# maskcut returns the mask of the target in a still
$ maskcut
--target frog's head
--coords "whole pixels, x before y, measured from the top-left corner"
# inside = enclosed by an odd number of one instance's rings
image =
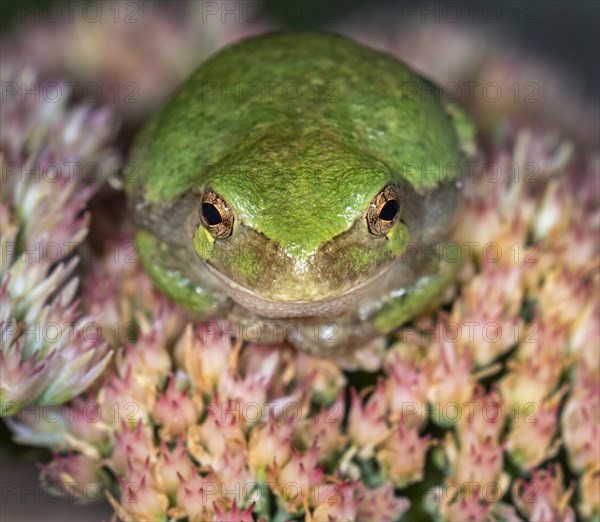
[[[431,243],[444,234],[457,203],[458,185],[450,167],[459,163],[461,142],[469,143],[470,125],[459,109],[444,101],[440,90],[391,57],[335,35],[282,33],[249,40],[223,50],[196,71],[178,90],[137,136],[130,162],[140,182],[125,184],[138,225],[153,232],[159,240],[177,249],[178,268],[181,256],[189,256],[190,279],[205,277],[193,270],[205,264],[233,299],[257,313],[271,317],[334,314],[369,290],[374,295],[387,282],[383,276],[412,246]],[[295,87],[302,96],[292,100],[286,86]],[[417,166],[417,172],[403,172],[405,167]]]
[[[194,235],[194,249],[225,286],[235,300],[258,313],[272,317],[340,311],[385,274],[402,255],[415,230],[423,230],[421,197],[409,182],[391,172],[388,166],[365,151],[350,147],[334,132],[323,127],[316,129],[267,131],[205,174],[205,182],[198,190],[197,220]]]

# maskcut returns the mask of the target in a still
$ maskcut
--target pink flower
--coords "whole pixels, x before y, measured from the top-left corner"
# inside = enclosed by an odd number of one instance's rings
[[[323,405],[313,416],[304,418],[294,424],[296,435],[304,444],[307,447],[312,446],[315,441],[318,455],[318,461],[322,462],[341,452],[347,443],[348,437],[342,432],[343,428],[342,424],[345,411],[345,400],[343,395],[340,395],[337,400],[329,404]]]
[[[427,417],[427,386],[428,360],[419,365],[416,361],[404,360],[398,351],[391,351],[385,365],[389,375],[385,382],[385,389],[390,416],[390,420],[409,424],[416,423],[420,425]]]
[[[274,492],[281,497],[285,504],[287,509],[292,513],[301,510],[303,506],[312,505],[316,502],[315,493],[317,484],[323,479],[323,466],[317,466],[317,452],[316,442],[302,454],[291,445],[291,458],[285,465],[274,467],[272,472],[273,480],[277,483],[274,487]]]
[[[152,325],[151,330],[147,332],[139,331],[138,339],[134,344],[126,343],[123,345],[123,349],[117,352],[116,363],[118,368],[122,371],[127,368],[130,367],[135,376],[139,380],[148,380],[162,384],[166,379],[171,371],[172,361],[170,355],[165,346],[166,342],[158,338],[164,334],[164,324],[161,320],[161,314],[159,310],[156,320]]]
[[[244,443],[236,442],[231,442],[226,446],[225,450],[213,463],[211,468],[215,473],[219,480],[219,485],[223,499],[229,496],[229,498],[234,497],[236,501],[240,502],[248,500],[252,495],[252,491],[257,483],[248,465],[248,454]]]
[[[564,326],[553,324],[544,317],[536,317],[525,329],[525,333],[515,353],[515,357],[506,363],[510,371],[500,380],[499,387],[501,393],[507,404],[517,408],[524,412],[531,405],[537,406],[555,390],[562,372],[568,362],[565,357],[567,346],[567,332]]]
[[[180,343],[184,361],[185,369],[191,380],[193,387],[205,396],[212,396],[215,392],[222,376],[228,371],[231,352],[232,347],[230,337],[221,330],[216,322],[202,322],[194,330],[190,324],[180,339]]]
[[[357,521],[368,521],[393,522],[400,519],[403,514],[410,508],[410,502],[406,498],[394,496],[394,487],[391,482],[384,482],[372,490],[361,485],[361,492],[362,500],[359,506],[357,517]]]
[[[287,463],[291,455],[291,450],[290,443],[294,434],[294,426],[289,422],[270,422],[264,425],[256,426],[251,430],[248,446],[248,454],[249,464],[255,475],[259,478],[263,476],[267,467],[272,466],[282,466]]]
[[[380,444],[387,434],[389,429],[385,420],[387,411],[385,394],[383,381],[380,380],[375,390],[369,398],[364,406],[356,390],[352,387],[351,391],[352,401],[348,419],[348,434],[353,443],[357,445],[359,449],[359,456],[362,458],[369,458],[373,453],[374,447]]]
[[[500,209],[500,198],[498,194],[499,183],[495,184],[484,178],[483,180],[472,181],[465,184],[465,192],[462,211],[457,218],[457,223],[453,231],[452,238],[466,249],[468,245],[473,245],[476,258],[480,257],[484,248],[505,233],[507,226],[503,221]]]
[[[455,332],[456,326],[449,323],[444,320],[440,320],[434,334],[434,339],[429,348],[428,358],[429,362],[427,380],[429,384],[427,390],[427,397],[436,412],[432,417],[435,422],[443,426],[452,425],[455,420],[455,416],[449,413],[448,408],[455,408],[468,401],[472,394],[475,384],[475,379],[471,374],[473,367],[473,359],[469,350],[457,344]]]
[[[73,272],[79,260],[72,255],[88,233],[89,215],[84,212],[89,200],[110,173],[118,167],[118,156],[106,146],[114,139],[115,127],[112,114],[104,109],[92,110],[88,107],[66,108],[66,95],[50,102],[39,92],[50,85],[38,81],[32,70],[13,69],[3,66],[0,71],[2,81],[28,88],[38,96],[24,97],[17,91],[6,91],[3,101],[3,123],[0,133],[3,172],[1,217],[8,222],[2,225],[2,266],[0,288],[0,332],[3,338],[0,353],[0,374],[2,381],[0,404],[11,403],[11,408],[2,408],[2,415],[13,414],[23,405],[34,402],[47,403],[62,403],[81,393],[99,377],[109,362],[110,354],[101,338],[88,336],[88,326],[93,326],[93,318],[83,316],[74,297],[79,283]],[[87,180],[85,168],[91,164],[95,165],[96,175]]]
[[[254,522],[254,519],[252,515],[253,505],[251,505],[244,510],[239,510],[237,503],[234,502],[230,510],[221,510],[218,504],[215,504],[214,509],[214,515],[213,522]]]
[[[66,455],[55,454],[50,464],[40,466],[42,471],[41,476],[42,483],[49,493],[59,496],[64,496],[77,503],[86,503],[98,500],[104,496],[102,492],[108,482],[108,477],[101,469],[97,460],[86,456],[70,453]]]
[[[453,481],[462,487],[469,483],[476,483],[485,485],[493,483],[501,486],[506,485],[506,478],[502,476],[504,463],[503,454],[504,447],[490,436],[480,439],[477,436],[472,425],[467,428],[458,446],[449,433],[444,444],[445,453],[450,465],[450,475]]]
[[[165,440],[161,440],[161,447],[157,462],[156,469],[164,490],[170,498],[174,498],[177,493],[182,480],[189,480],[195,471],[195,467],[187,454],[183,438],[178,438],[175,446],[170,451]]]
[[[358,480],[351,482],[347,482],[339,484],[326,484],[321,487],[319,493],[319,502],[313,513],[312,518],[314,522],[349,522],[358,521],[358,510],[363,499],[361,487]]]
[[[26,359],[22,355],[21,341],[16,341],[11,350],[0,351],[0,400],[2,416],[8,416],[16,414],[24,404],[28,403],[41,394],[48,383],[48,374],[54,368],[53,360],[58,352],[53,352],[46,358],[36,362],[36,354]]]
[[[61,407],[62,419],[65,423],[65,446],[73,450],[76,450],[89,457],[99,459],[101,454],[105,454],[111,442],[112,428],[110,425],[102,421],[101,414],[101,407],[97,402],[90,400],[77,400],[68,406],[64,405]]]
[[[600,321],[597,320],[600,315],[600,298],[596,297],[595,299],[592,297],[588,304],[581,310],[578,318],[571,324],[569,340],[569,353],[583,360],[586,367],[592,372],[596,374],[600,373],[600,362],[597,357],[598,349],[600,345]]]
[[[182,517],[187,516],[190,521],[201,522],[211,519],[214,512],[214,506],[216,501],[220,499],[219,492],[219,485],[217,477],[212,472],[203,477],[196,470],[189,478],[185,478],[181,475],[179,476],[181,483],[176,496],[176,506],[171,515],[178,517]]]
[[[561,416],[562,434],[568,457],[570,468],[577,473],[582,473],[596,467],[600,458],[600,386],[597,381],[594,385],[589,383],[587,388],[579,391],[574,391],[568,399]]]
[[[255,409],[259,412],[267,412],[268,408],[265,405],[267,398],[267,392],[277,366],[279,356],[277,352],[273,352],[264,360],[260,368],[256,371],[243,377],[238,374],[233,374],[230,369],[222,375],[219,381],[218,392],[220,397],[232,403],[235,407],[245,411],[251,409]],[[243,415],[241,419],[251,424],[259,420],[253,413],[252,415]]]
[[[389,479],[397,488],[402,488],[413,482],[422,481],[426,454],[433,443],[430,436],[420,437],[418,431],[418,426],[409,427],[401,423],[387,439],[377,453],[376,458],[382,469],[383,476]]]
[[[565,391],[563,391],[544,401],[539,406],[535,404],[531,415],[520,415],[516,412],[517,417],[513,421],[511,430],[506,438],[506,449],[515,463],[526,469],[533,469],[546,460],[555,456],[559,449],[560,441],[554,440],[558,425],[558,413],[560,406],[560,402]]]
[[[161,490],[156,473],[148,458],[145,462],[143,467],[135,466],[129,460],[126,478],[119,478],[120,494],[120,501],[119,505],[109,494],[108,498],[115,509],[118,516],[125,521],[152,521],[165,519],[168,507],[168,498]]]
[[[460,415],[456,425],[457,438],[461,441],[473,438],[478,441],[483,441],[488,439],[499,442],[509,407],[504,403],[496,390],[492,389],[487,395],[481,386],[478,386],[475,391],[474,396],[467,402],[462,405],[459,411]]]
[[[110,457],[108,460],[108,464],[114,472],[120,475],[124,474],[131,465],[137,467],[142,465],[148,459],[154,461],[156,453],[152,440],[152,434],[149,427],[143,425],[142,421],[138,421],[135,428],[123,421],[120,424],[120,429],[114,433],[115,444]]]
[[[196,424],[200,416],[202,403],[196,400],[190,398],[189,390],[178,391],[176,387],[175,378],[172,376],[165,392],[160,394],[158,400],[154,406],[152,417],[155,423],[161,425],[161,436],[166,440],[170,440],[174,437],[185,434],[188,427]]]
[[[580,500],[578,504],[578,510],[582,517],[587,520],[594,520],[600,517],[600,496],[597,491],[600,491],[600,464],[593,469],[591,469],[582,476],[578,486],[580,494]]]
[[[338,396],[346,384],[346,380],[340,367],[331,360],[327,359],[320,359],[314,356],[301,351],[297,351],[293,355],[292,369],[298,382],[305,382],[310,384],[310,389],[313,394],[321,399],[321,402],[326,403],[334,401]]]
[[[577,321],[581,313],[589,302],[597,298],[597,288],[587,282],[587,270],[583,268],[573,271],[563,265],[551,270],[547,270],[544,275],[544,282],[537,294],[541,315],[561,325],[572,325]]]
[[[457,499],[450,499],[444,495],[440,505],[440,512],[443,520],[450,522],[456,521],[467,522],[477,522],[491,520],[490,512],[493,505],[484,499],[481,492],[481,483],[477,483],[473,482],[470,487],[468,487],[463,490],[457,490]],[[475,487],[472,484],[477,484]]]
[[[457,344],[468,349],[477,366],[485,366],[492,362],[516,344],[519,339],[522,328],[519,313],[524,292],[523,275],[524,264],[503,264],[481,261],[481,272],[466,285],[460,298],[454,303],[452,317],[457,330]]]
[[[575,512],[569,505],[569,500],[573,492],[572,487],[565,491],[563,487],[562,471],[560,466],[549,466],[548,468],[534,471],[529,484],[523,480],[517,481],[517,487],[513,489],[513,500],[521,513],[531,520],[542,522],[575,522]]]
[[[207,417],[202,424],[189,427],[187,436],[188,450],[204,467],[212,467],[228,449],[229,444],[233,447],[246,448],[246,439],[238,411],[232,403],[220,403],[217,395],[215,401],[206,405]]]
[[[148,423],[150,419],[150,414],[156,401],[153,383],[136,377],[133,372],[132,367],[128,366],[124,371],[124,376],[120,377],[115,373],[110,374],[105,380],[102,387],[98,393],[98,401],[102,408],[102,418],[106,423],[119,424],[122,420],[133,425],[140,421]]]

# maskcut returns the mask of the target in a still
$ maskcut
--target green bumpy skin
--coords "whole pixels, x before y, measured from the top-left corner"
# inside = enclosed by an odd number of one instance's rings
[[[409,242],[431,245],[444,237],[457,206],[460,192],[460,165],[464,153],[474,151],[473,127],[460,106],[443,102],[437,87],[388,55],[361,46],[346,38],[332,34],[280,33],[250,39],[224,49],[194,72],[151,119],[136,139],[131,156],[135,177],[124,181],[134,217],[141,231],[136,238],[144,266],[157,286],[178,303],[202,317],[213,312],[239,321],[321,322],[325,317],[344,331],[337,346],[350,347],[373,334],[391,330],[432,303],[456,270],[434,260],[401,259]],[[389,184],[397,190],[402,208],[400,218],[384,236],[370,233],[365,217],[376,196]],[[233,230],[227,238],[215,238],[201,223],[202,196],[209,188],[225,200],[233,215]],[[314,352],[326,353],[323,338],[295,343]]]

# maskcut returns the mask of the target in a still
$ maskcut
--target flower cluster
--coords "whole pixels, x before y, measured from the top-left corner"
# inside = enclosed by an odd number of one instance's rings
[[[98,254],[81,256],[81,269],[74,260],[86,237],[89,217],[83,210],[106,176],[86,178],[85,164],[99,165],[103,174],[113,169],[113,124],[106,112],[8,96],[2,115],[2,349],[0,357],[2,411],[17,443],[51,447],[56,457],[42,468],[42,482],[82,503],[107,496],[121,520],[251,521],[256,520],[358,521],[433,520],[583,520],[600,518],[600,372],[599,343],[600,163],[598,155],[538,130],[508,128],[489,140],[476,167],[464,180],[465,200],[449,242],[463,264],[443,310],[425,314],[387,339],[375,339],[350,357],[320,359],[285,346],[239,342],[231,325],[218,320],[196,321],[156,292],[139,266],[129,224],[108,227],[109,215],[123,203],[113,192],[104,196],[93,211],[98,230],[112,230],[109,239],[97,232]],[[28,331],[56,323],[66,325],[52,337],[30,338]],[[32,82],[32,72],[3,72],[9,78]],[[60,247],[60,255],[50,256],[50,245]]]
[[[100,336],[91,335],[87,328],[93,319],[81,313],[75,298],[79,280],[74,274],[78,263],[77,249],[87,235],[89,216],[85,211],[86,204],[104,180],[118,167],[118,156],[107,146],[114,137],[115,127],[109,112],[84,107],[66,109],[66,100],[34,102],[23,97],[9,87],[17,85],[35,92],[36,75],[30,70],[1,69],[3,92],[2,128],[0,132],[1,152],[2,199],[0,203],[1,229],[0,300],[1,304],[0,331],[2,338],[0,353],[0,408],[3,415],[13,415],[25,405],[66,401],[82,392],[102,373],[110,357]]]
[[[60,423],[33,423],[31,415],[17,417],[12,426],[21,442],[45,444],[57,450],[56,460],[43,469],[44,479],[59,487],[68,479],[83,486],[75,491],[77,501],[116,479],[117,487],[111,501],[122,520],[242,520],[304,517],[311,520],[396,520],[407,512],[423,512],[442,520],[552,519],[572,521],[576,507],[586,519],[598,515],[598,374],[598,279],[594,262],[597,251],[596,165],[582,178],[559,144],[524,131],[516,135],[511,149],[501,149],[495,161],[536,161],[545,168],[533,187],[509,178],[493,184],[481,177],[468,184],[465,206],[453,238],[458,244],[477,236],[483,246],[471,248],[458,293],[447,313],[423,317],[411,327],[399,330],[391,347],[382,353],[378,380],[371,386],[355,387],[341,369],[348,361],[321,360],[285,346],[234,342],[227,324],[214,321],[196,323],[153,291],[137,262],[114,263],[127,240],[116,241],[87,277],[86,308],[102,311],[96,320],[117,350],[113,365],[94,388],[61,409]],[[567,451],[569,475],[581,478],[565,488],[563,465],[557,458],[561,446]],[[575,234],[585,254],[565,255],[565,235]],[[111,323],[116,316],[136,331],[112,332]],[[428,486],[422,495],[406,494],[417,482]],[[372,352],[364,364],[372,366]],[[561,161],[548,161],[554,153]]]

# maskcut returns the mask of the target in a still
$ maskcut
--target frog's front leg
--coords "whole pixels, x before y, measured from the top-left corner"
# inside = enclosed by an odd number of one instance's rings
[[[204,271],[198,266],[196,277],[192,280],[187,274],[195,272],[189,269],[197,261],[193,252],[179,249],[159,240],[149,232],[140,229],[134,237],[141,263],[152,281],[161,292],[182,307],[200,317],[205,317],[218,311],[220,303],[217,295],[211,290],[209,282],[205,281]]]
[[[379,304],[369,315],[369,319],[365,322],[371,326],[374,334],[387,334],[415,317],[429,308],[433,309],[439,305],[444,291],[457,277],[458,272],[462,265],[460,259],[444,259],[439,252],[446,252],[441,243],[439,247],[434,254],[430,255],[427,262],[419,263],[418,258],[414,258],[411,264],[417,267],[414,272],[415,277],[412,283],[406,286],[400,277],[396,283],[392,278],[390,287],[383,295]]]
[[[300,348],[321,356],[332,354],[339,355],[350,352],[353,348],[365,346],[376,338],[388,334],[397,328],[413,319],[421,313],[439,306],[444,291],[456,278],[462,263],[445,261],[436,255],[428,262],[416,262],[399,266],[390,275],[383,290],[376,299],[361,304],[356,312],[334,317],[319,319],[313,318],[314,324],[303,330],[308,333],[317,332],[317,336],[304,335],[293,343]]]

